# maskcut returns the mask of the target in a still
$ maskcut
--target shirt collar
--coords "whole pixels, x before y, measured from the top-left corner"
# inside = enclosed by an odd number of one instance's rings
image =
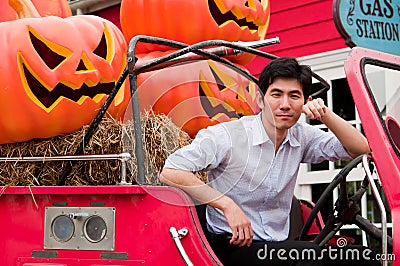
[[[297,138],[294,136],[293,131],[294,131],[292,126],[291,128],[289,128],[287,135],[285,139],[282,144],[282,145],[286,143],[286,142],[290,143],[288,144],[293,147],[300,146],[300,144]],[[296,125],[295,123],[294,127]]]
[[[261,119],[261,111],[257,116],[256,114],[256,118],[254,121],[253,130],[253,145],[259,145],[268,141],[272,143],[272,142],[266,132]],[[293,135],[293,131],[292,128],[290,128],[286,137],[282,144],[282,145],[286,143],[287,142],[293,147],[300,146],[300,144],[296,137]]]
[[[253,131],[253,145],[259,145],[268,141],[272,142],[271,141],[268,136],[266,132],[262,123],[261,116],[261,111],[257,116],[256,114],[256,119],[254,120]]]

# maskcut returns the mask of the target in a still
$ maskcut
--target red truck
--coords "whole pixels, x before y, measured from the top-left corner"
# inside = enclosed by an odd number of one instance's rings
[[[0,250],[0,265],[40,266],[83,265],[222,265],[207,242],[203,229],[201,208],[183,191],[170,187],[145,184],[140,126],[135,126],[136,141],[135,152],[139,168],[135,184],[126,183],[126,161],[130,159],[131,154],[81,156],[76,155],[45,158],[48,160],[87,160],[116,159],[122,162],[121,184],[112,186],[64,186],[61,181],[58,186],[12,186],[0,187],[0,208],[2,212]],[[400,68],[400,57],[362,48],[353,48],[345,64],[346,76],[367,138],[371,147],[372,153],[357,158],[340,171],[311,211],[303,204],[303,212],[290,218],[292,225],[304,224],[298,236],[305,239],[311,232],[319,235],[313,240],[323,246],[335,235],[342,225],[353,223],[382,242],[382,264],[389,263],[383,256],[392,253],[393,258],[400,257],[400,238],[396,237],[400,218],[400,168]],[[126,79],[129,73],[131,83],[133,116],[136,122],[140,120],[135,81],[137,75],[149,69],[159,69],[175,64],[188,64],[193,60],[212,59],[222,64],[229,64],[222,58],[221,51],[251,53],[273,59],[272,55],[256,50],[254,46],[246,47],[231,43],[212,41],[189,46],[179,43],[168,43],[178,49],[176,53],[140,65],[136,64],[134,51],[137,42],[155,40],[138,37],[130,42],[128,54],[128,66],[121,78]],[[346,176],[357,164],[362,164],[366,174],[362,188],[350,197],[345,193],[341,193],[336,204],[334,220],[319,223],[323,228],[316,227],[315,218],[320,219],[319,211],[326,203],[326,197],[336,185],[346,192]],[[361,216],[357,204],[368,185],[372,190],[382,214],[382,227],[378,228]],[[376,176],[382,184],[392,217],[393,229],[392,236],[388,236],[385,206],[375,186]],[[383,70],[393,82],[393,88],[380,87],[371,77],[376,70]],[[218,46],[224,47],[220,50],[203,49]],[[248,78],[256,82],[255,78],[248,74],[240,72]],[[26,160],[45,160],[42,158],[22,158]],[[394,258],[391,265],[400,265]],[[381,101],[383,95],[390,101]],[[309,214],[308,219],[304,219],[305,213]],[[11,162],[13,158],[2,159]]]

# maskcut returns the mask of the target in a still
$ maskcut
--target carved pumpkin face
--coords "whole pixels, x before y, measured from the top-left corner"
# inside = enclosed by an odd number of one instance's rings
[[[67,17],[72,15],[70,7],[67,0],[31,0],[34,5],[41,16],[52,16]],[[11,7],[8,0],[0,0],[0,22],[4,21],[17,20],[18,16],[17,12]]]
[[[44,138],[73,132],[92,121],[105,101],[126,66],[126,58],[127,46],[122,34],[115,25],[99,17],[85,15],[69,17],[65,19],[57,17],[32,18],[0,23],[0,31],[3,37],[0,41],[0,49],[5,52],[0,64],[0,106],[2,115],[0,117],[0,143],[18,142],[36,138]],[[108,110],[109,114],[117,118],[122,115],[129,100],[129,86],[126,82],[120,90],[113,103]]]
[[[200,129],[222,122],[234,120],[244,115],[249,115],[257,113],[259,109],[256,103],[256,92],[257,86],[246,78],[229,68],[219,63],[208,60],[203,60],[175,66],[138,75],[138,80],[139,102],[142,110],[153,110],[157,113],[163,113],[169,116],[174,123],[183,130],[187,132],[190,136],[194,137]],[[166,53],[160,52],[154,52],[144,56],[139,54],[138,57],[147,60],[154,56],[160,56]]]
[[[125,38],[129,42],[132,37],[136,35],[146,35],[164,38],[191,44],[206,40],[219,39],[229,41],[254,41],[264,39],[268,27],[270,12],[269,0],[172,0],[123,0],[121,4],[121,25]],[[158,50],[168,50],[169,48],[147,44],[140,44],[136,51],[140,53]]]

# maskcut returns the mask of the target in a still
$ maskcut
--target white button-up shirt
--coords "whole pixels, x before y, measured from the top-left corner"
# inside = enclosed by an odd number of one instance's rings
[[[261,121],[261,115],[246,116],[234,121],[219,124],[200,130],[191,144],[180,149],[168,157],[164,167],[195,172],[202,170],[207,170],[208,185],[228,196],[240,206],[251,222],[255,240],[280,241],[287,239],[289,231],[289,216],[294,189],[300,163],[318,163],[324,160],[352,159],[333,133],[324,131],[303,123],[298,123],[288,130],[288,134],[276,153],[274,145],[266,133]],[[208,206],[206,214],[209,231],[216,234],[229,233],[232,232],[222,212],[218,209]]]

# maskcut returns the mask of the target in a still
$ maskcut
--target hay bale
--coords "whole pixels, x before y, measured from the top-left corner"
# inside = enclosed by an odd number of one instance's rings
[[[151,112],[146,112],[142,118],[142,128],[145,154],[146,178],[149,184],[160,185],[158,175],[161,170],[168,155],[183,146],[189,144],[192,140],[186,133],[181,130],[165,115],[156,115]],[[129,151],[133,156],[128,165],[127,181],[132,181],[136,175],[137,169],[136,159],[134,155],[134,139],[133,122],[129,121],[123,124],[110,118],[103,118],[91,139],[85,146],[85,154],[116,154]],[[0,186],[45,185],[49,186],[56,185],[58,180],[70,162],[0,162]],[[0,145],[0,156],[8,158],[13,157],[26,157],[37,156],[44,157],[66,155],[73,155],[85,136],[89,126],[85,126],[81,130],[71,134],[56,136],[49,139],[37,139],[25,142]],[[74,163],[72,168],[65,185],[115,185],[121,180],[121,164],[119,160],[108,160],[106,161],[81,161]],[[205,174],[201,173],[198,178],[205,179]]]

